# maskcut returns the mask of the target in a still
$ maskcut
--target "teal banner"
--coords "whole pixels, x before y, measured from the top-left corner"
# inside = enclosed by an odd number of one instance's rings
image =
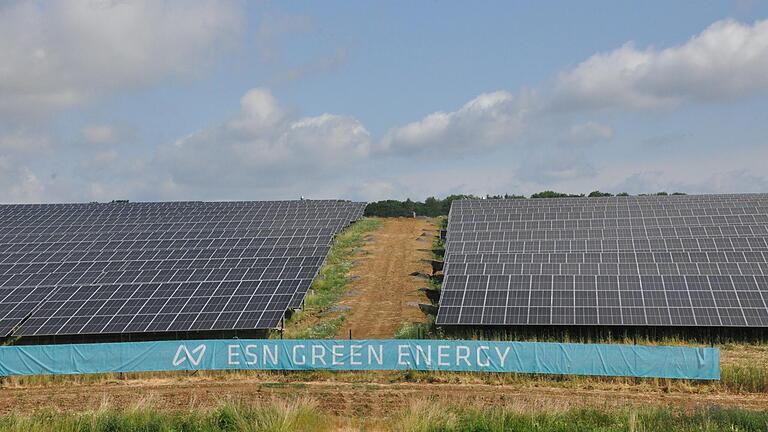
[[[114,372],[241,369],[246,370],[402,370],[494,372],[644,377],[715,380],[720,378],[720,361],[718,348],[593,344],[436,340],[306,340],[232,339],[80,344],[9,346],[0,347],[0,376],[55,374],[80,374]]]

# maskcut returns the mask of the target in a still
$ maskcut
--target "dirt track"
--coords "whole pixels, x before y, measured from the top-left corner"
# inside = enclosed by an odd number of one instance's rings
[[[420,237],[425,230],[435,233],[437,228],[426,219],[404,218],[389,218],[383,220],[383,226],[372,234],[372,240],[365,245],[365,253],[355,257],[356,263],[350,274],[353,280],[349,285],[348,295],[340,302],[340,306],[350,308],[337,337],[347,338],[351,329],[353,339],[378,339],[391,338],[404,322],[423,322],[425,317],[418,308],[418,304],[427,302],[426,297],[416,290],[421,287],[425,286],[425,282],[409,275],[415,271],[426,273],[430,271],[430,265],[420,260],[432,258],[430,252],[418,250],[431,248],[432,237]]]

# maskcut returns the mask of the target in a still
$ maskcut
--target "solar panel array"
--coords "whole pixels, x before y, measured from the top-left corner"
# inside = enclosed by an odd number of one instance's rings
[[[437,323],[443,325],[575,325],[768,327],[768,194],[667,196],[453,201],[447,231],[444,277]]]
[[[0,206],[0,338],[11,335],[26,336],[258,329],[275,328],[287,309],[300,306],[329,249],[332,240],[339,231],[362,216],[365,204],[339,201],[296,201],[228,202],[196,202],[10,205]]]

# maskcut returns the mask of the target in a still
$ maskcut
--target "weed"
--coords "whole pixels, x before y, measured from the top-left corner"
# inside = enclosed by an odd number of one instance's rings
[[[558,412],[531,413],[514,406],[493,408],[471,406],[467,407],[460,407],[420,401],[414,404],[398,416],[390,426],[390,430],[412,432],[443,431],[517,431],[521,432],[546,431],[653,431],[661,430],[681,432],[730,430],[735,431],[763,431],[768,421],[768,412],[755,412],[733,409],[709,408],[692,412],[676,411],[666,408],[652,408],[639,410],[635,408],[617,409],[606,408],[598,409],[574,409]]]

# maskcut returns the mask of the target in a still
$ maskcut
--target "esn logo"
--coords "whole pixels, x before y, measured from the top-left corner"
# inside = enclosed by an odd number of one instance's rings
[[[204,354],[206,350],[206,345],[202,344],[196,347],[191,351],[186,347],[187,346],[183,344],[179,346],[173,359],[173,366],[178,366],[182,364],[188,360],[192,366],[197,366],[201,363]]]

